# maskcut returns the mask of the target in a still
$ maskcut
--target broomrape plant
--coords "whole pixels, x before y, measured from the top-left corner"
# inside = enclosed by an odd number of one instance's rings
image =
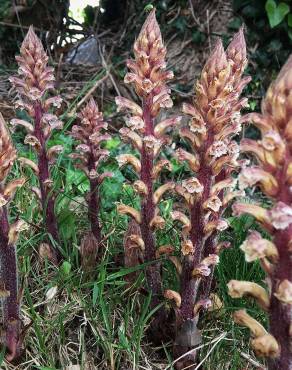
[[[241,247],[245,254],[246,262],[258,260],[266,274],[266,288],[252,282],[231,280],[228,284],[229,294],[235,298],[250,296],[254,298],[262,309],[267,312],[269,319],[269,332],[243,309],[234,313],[234,322],[249,327],[253,338],[250,344],[258,355],[268,357],[268,370],[287,370],[292,368],[292,259],[291,255],[292,223],[292,191],[292,59],[291,55],[277,77],[271,85],[262,103],[262,114],[253,113],[246,116],[245,121],[253,123],[261,132],[261,140],[243,139],[240,144],[242,152],[250,153],[255,157],[257,164],[251,167],[243,167],[239,177],[239,184],[240,188],[257,185],[273,202],[273,207],[269,209],[262,208],[260,205],[239,203],[234,204],[233,209],[235,215],[246,213],[252,215],[271,236],[271,240],[265,239],[256,231],[252,231]]]
[[[79,115],[80,120],[80,124],[72,127],[71,136],[81,142],[75,147],[75,152],[70,155],[75,161],[75,167],[83,170],[89,180],[90,186],[90,190],[87,196],[88,208],[88,216],[91,227],[91,232],[83,238],[81,245],[82,266],[86,269],[91,266],[94,267],[94,263],[97,257],[98,250],[101,240],[101,228],[99,220],[99,186],[106,177],[112,177],[111,173],[107,172],[100,174],[97,171],[98,167],[102,160],[108,156],[109,151],[101,148],[102,142],[109,140],[112,136],[101,132],[107,129],[107,124],[103,119],[103,117],[92,97],[88,104],[84,107]]]
[[[222,213],[234,198],[243,196],[246,186],[259,185],[263,192],[275,202],[270,210],[256,204],[234,203],[233,210],[235,215],[246,213],[253,215],[271,236],[271,240],[265,239],[256,231],[252,231],[241,247],[248,262],[258,259],[267,276],[267,288],[251,282],[231,280],[227,286],[232,297],[252,296],[269,315],[270,333],[243,309],[233,314],[236,322],[249,328],[253,336],[251,344],[257,354],[268,357],[269,370],[287,370],[292,368],[292,245],[292,151],[292,55],[269,90],[262,104],[262,114],[248,114],[241,118],[241,110],[248,102],[239,96],[251,78],[242,76],[247,63],[245,42],[242,29],[236,34],[226,50],[219,39],[195,86],[195,94],[192,104],[183,104],[183,113],[189,118],[185,124],[181,124],[181,115],[160,120],[161,109],[171,108],[173,104],[167,84],[174,74],[166,69],[166,51],[153,8],[149,14],[134,45],[134,60],[127,61],[128,72],[123,82],[133,85],[139,100],[139,104],[121,96],[116,97],[117,110],[125,112],[125,126],[119,130],[121,138],[132,146],[134,154],[120,154],[116,158],[120,166],[131,165],[137,177],[132,186],[140,198],[140,209],[118,203],[117,212],[131,217],[124,239],[124,262],[128,269],[142,262],[146,262],[146,279],[152,298],[152,308],[157,310],[152,329],[153,339],[165,339],[172,326],[167,320],[172,318],[163,307],[163,287],[160,258],[165,256],[176,266],[180,282],[179,291],[165,290],[164,297],[172,301],[175,314],[175,338],[173,351],[177,369],[195,368],[196,354],[192,349],[202,341],[198,325],[200,313],[212,305],[210,297],[214,268],[218,264],[220,251],[230,245],[226,242],[218,242],[218,235],[229,226]],[[63,150],[61,144],[48,148],[48,141],[54,129],[62,129],[62,122],[51,111],[52,107],[61,107],[60,96],[47,96],[53,88],[53,69],[47,66],[48,58],[40,41],[31,27],[22,44],[17,61],[19,66],[18,77],[12,77],[11,81],[18,94],[17,107],[25,111],[27,119],[12,119],[11,127],[22,126],[27,132],[24,143],[32,146],[37,156],[37,163],[27,158],[18,158],[22,164],[30,166],[39,179],[40,188],[33,189],[41,201],[47,233],[58,243],[59,237],[55,212],[54,185],[50,175],[51,166],[57,154]],[[24,178],[5,183],[17,155],[4,121],[0,114],[0,296],[3,308],[3,334],[0,339],[8,351],[7,360],[11,361],[20,356],[23,333],[19,312],[20,302],[17,277],[16,242],[20,231],[27,227],[21,219],[10,225],[8,218],[8,206],[17,188],[24,184]],[[113,174],[99,172],[99,163],[110,154],[101,144],[111,137],[106,133],[107,125],[94,100],[90,99],[79,115],[80,122],[72,127],[71,136],[79,142],[71,155],[76,168],[80,168],[89,179],[90,190],[87,196],[90,233],[83,238],[81,245],[82,265],[86,271],[95,268],[98,249],[101,243],[100,204],[99,189],[103,180]],[[159,206],[165,192],[171,192],[179,202],[175,203],[170,217],[181,225],[181,238],[180,255],[176,255],[175,247],[170,245],[156,246],[156,231],[165,228],[166,220],[161,216]],[[188,164],[190,176],[179,183],[167,181],[161,184],[161,171],[172,170],[171,162],[163,156],[163,148],[172,143],[172,135],[167,133],[176,127],[180,130],[181,146],[174,154],[179,162]],[[243,139],[239,146],[234,138],[241,130],[243,122],[252,122],[261,132],[261,140]],[[56,264],[60,261],[60,253],[52,244],[42,251]],[[258,164],[247,168],[247,161],[238,160],[240,151],[254,154]],[[135,272],[128,276],[128,286],[138,276]],[[240,166],[239,187],[234,175]]]
[[[6,184],[7,177],[12,167],[17,155],[8,130],[0,113],[0,279],[0,295],[2,307],[2,329],[1,342],[6,348],[8,352],[6,357],[8,361],[14,360],[21,355],[22,333],[22,327],[20,317],[20,302],[21,298],[18,286],[18,274],[16,254],[16,244],[19,233],[27,228],[26,222],[19,220],[12,224],[9,223],[8,214],[9,203],[13,198],[17,188],[23,185],[25,181],[25,178],[16,179]]]
[[[27,132],[24,143],[32,146],[36,152],[38,161],[37,165],[34,161],[27,158],[19,158],[20,163],[24,165],[28,165],[38,177],[40,189],[36,188],[31,189],[38,195],[42,205],[44,218],[47,231],[56,242],[59,242],[59,237],[57,223],[54,209],[55,205],[54,197],[52,193],[53,189],[53,182],[50,176],[50,168],[55,159],[56,155],[64,150],[62,145],[57,145],[47,148],[47,143],[54,129],[62,129],[63,125],[56,115],[50,113],[51,106],[60,107],[61,103],[61,99],[59,96],[47,97],[48,92],[53,89],[53,80],[54,82],[53,68],[47,66],[48,57],[40,41],[34,32],[31,26],[21,46],[20,55],[15,57],[19,67],[18,72],[19,77],[11,77],[10,80],[18,94],[19,99],[14,106],[23,110],[27,113],[28,119],[14,119],[10,122],[13,127],[22,126]],[[49,250],[43,252],[47,253],[49,259],[56,263],[60,260],[60,252],[50,244]]]
[[[120,96],[115,99],[119,111],[127,111],[126,124],[120,131],[121,138],[128,142],[139,152],[139,158],[131,154],[123,154],[117,157],[118,163],[122,166],[129,164],[133,167],[139,179],[133,183],[133,187],[141,199],[141,210],[137,210],[132,207],[122,204],[118,205],[118,213],[130,215],[140,226],[141,233],[128,236],[131,240],[133,248],[133,243],[143,251],[145,262],[155,261],[156,253],[155,230],[165,228],[165,221],[160,214],[158,205],[165,192],[173,190],[175,186],[173,182],[167,182],[158,187],[158,180],[163,169],[171,170],[171,165],[168,160],[160,156],[162,147],[171,142],[171,138],[164,133],[180,121],[180,117],[174,117],[159,122],[158,116],[162,108],[170,108],[173,104],[170,95],[170,90],[165,83],[173,77],[173,73],[165,70],[166,66],[166,49],[163,44],[161,33],[155,17],[155,10],[152,10],[148,16],[137,39],[134,44],[134,52],[135,60],[128,60],[127,65],[130,71],[126,74],[124,82],[133,84],[136,92],[141,100],[141,105]],[[158,262],[147,266],[146,271],[147,282],[152,294],[152,303],[154,308],[160,303],[162,295],[162,284],[160,270],[160,266]],[[159,325],[164,325],[160,320]]]
[[[180,293],[169,290],[165,291],[165,297],[174,300],[176,308],[176,338],[174,348],[175,357],[181,356],[201,341],[197,326],[200,311],[210,306],[211,302],[209,297],[213,275],[214,266],[219,262],[219,252],[228,244],[223,242],[218,243],[217,239],[219,233],[227,228],[229,223],[221,216],[231,200],[235,197],[242,195],[242,191],[234,190],[236,182],[231,173],[239,167],[238,157],[239,153],[239,146],[232,138],[241,131],[241,122],[240,110],[247,104],[247,99],[238,98],[246,84],[250,81],[250,77],[241,77],[247,64],[245,42],[243,33],[241,29],[235,36],[225,52],[221,40],[218,41],[213,52],[204,66],[201,76],[195,86],[195,96],[192,104],[183,104],[183,112],[190,117],[187,126],[180,128],[180,136],[186,144],[186,149],[179,148],[176,152],[176,156],[179,161],[188,163],[192,176],[182,181],[181,185],[176,185],[176,190],[183,200],[172,213],[172,219],[179,222],[182,226],[181,239],[181,264],[179,264],[180,286]],[[184,368],[192,364],[195,360],[194,355],[190,354],[177,363],[177,368]],[[167,253],[175,251],[172,247]]]

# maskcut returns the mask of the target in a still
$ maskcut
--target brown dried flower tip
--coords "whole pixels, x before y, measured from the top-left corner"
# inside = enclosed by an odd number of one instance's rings
[[[97,251],[98,242],[93,234],[94,233],[89,233],[83,237],[80,248],[81,262],[82,268],[84,272],[88,272],[93,271],[96,265]]]

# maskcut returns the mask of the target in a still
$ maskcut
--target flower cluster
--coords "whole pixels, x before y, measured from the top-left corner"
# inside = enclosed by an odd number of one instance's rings
[[[181,162],[187,162],[192,177],[184,179],[180,185],[176,185],[176,190],[183,200],[185,205],[183,209],[180,203],[172,214],[173,220],[178,221],[182,226],[180,290],[180,299],[176,299],[176,304],[181,303],[176,307],[177,323],[177,336],[185,341],[176,341],[177,347],[176,355],[180,356],[192,347],[189,330],[192,326],[194,336],[197,330],[196,324],[200,310],[208,305],[214,266],[219,262],[218,254],[224,245],[217,243],[217,234],[228,227],[228,223],[222,216],[223,211],[232,199],[243,194],[243,190],[235,190],[236,183],[230,174],[239,167],[238,157],[239,153],[239,144],[232,138],[241,131],[241,109],[246,106],[247,100],[238,98],[250,78],[242,76],[247,63],[245,42],[242,29],[235,36],[225,52],[221,40],[216,43],[215,49],[205,65],[200,78],[195,85],[195,96],[192,104],[183,103],[183,113],[189,117],[188,124],[180,128],[180,135],[184,144],[184,148],[179,148],[176,152],[176,158]],[[182,367],[187,366],[191,356],[186,356],[183,361]]]
[[[37,164],[31,160],[24,158],[20,158],[20,162],[31,167],[39,179],[40,189],[33,189],[40,198],[44,213],[47,232],[58,242],[59,238],[56,219],[54,211],[54,199],[52,193],[52,181],[50,175],[50,165],[54,162],[56,155],[64,149],[61,145],[56,145],[47,149],[47,142],[51,135],[53,129],[62,129],[63,125],[56,115],[50,113],[51,107],[60,107],[62,99],[58,96],[47,97],[48,92],[53,89],[54,76],[52,68],[47,65],[48,57],[40,41],[34,32],[31,26],[20,48],[20,56],[15,56],[19,67],[18,72],[19,77],[11,77],[10,80],[18,94],[18,99],[15,104],[15,107],[25,110],[29,118],[28,120],[20,119],[14,119],[10,122],[12,127],[23,126],[27,133],[24,143],[33,147],[37,154],[38,162]],[[58,251],[52,246],[49,255],[50,259],[56,263],[60,256]]]
[[[111,138],[109,134],[103,133],[107,128],[107,124],[103,119],[103,117],[92,97],[86,106],[84,107],[79,115],[80,123],[72,127],[71,136],[78,140],[79,142],[71,156],[75,161],[76,168],[82,169],[88,178],[90,183],[90,190],[88,195],[87,193],[88,212],[91,228],[92,237],[86,236],[82,244],[81,254],[84,255],[83,261],[91,258],[87,255],[90,249],[93,260],[95,260],[98,247],[101,241],[101,229],[99,221],[99,186],[106,177],[110,177],[111,173],[105,172],[107,173],[98,174],[98,168],[103,159],[107,157],[109,152],[101,147],[102,143]],[[95,239],[96,248],[92,248],[93,243],[91,239]],[[86,248],[87,244],[91,246],[90,248]]]
[[[236,203],[233,207],[234,215],[245,213],[253,215],[262,226],[270,233],[272,240],[265,239],[257,231],[252,231],[241,247],[248,263],[258,259],[267,276],[267,287],[263,288],[252,282],[231,281],[228,285],[229,293],[232,297],[241,297],[245,295],[251,295],[269,315],[270,333],[263,329],[257,330],[260,324],[245,313],[240,311],[235,313],[235,321],[242,325],[249,327],[254,338],[251,343],[253,348],[258,355],[269,357],[269,369],[290,369],[292,365],[291,332],[292,276],[291,242],[292,234],[292,193],[291,189],[292,181],[291,173],[292,165],[291,155],[292,141],[292,122],[291,118],[292,106],[292,57],[290,57],[275,80],[270,87],[262,103],[262,114],[253,113],[246,116],[243,120],[253,123],[261,132],[261,140],[243,139],[240,144],[242,152],[246,152],[253,155],[257,163],[253,166],[243,168],[239,177],[239,185],[242,189],[248,186],[259,186],[262,191],[274,201],[271,209],[267,209],[255,204]]]
[[[22,178],[13,180],[6,184],[7,177],[16,158],[16,151],[14,147],[8,130],[1,114],[0,115],[0,259],[1,265],[0,274],[1,278],[0,287],[0,297],[2,301],[2,321],[4,334],[2,338],[3,343],[8,351],[7,360],[11,361],[20,355],[21,351],[21,331],[20,308],[20,300],[18,288],[18,279],[16,253],[16,244],[19,233],[27,228],[26,222],[19,220],[9,225],[8,214],[8,209],[9,203],[13,198],[17,188],[22,186],[26,180]]]
[[[145,262],[153,261],[156,257],[155,230],[164,228],[165,221],[160,214],[158,205],[165,192],[173,190],[175,185],[170,181],[157,188],[157,183],[162,169],[171,169],[171,163],[165,158],[161,158],[161,149],[171,142],[171,138],[165,133],[180,121],[180,117],[175,117],[163,120],[159,122],[158,115],[162,108],[169,108],[173,105],[170,95],[170,90],[165,83],[173,77],[172,72],[166,70],[166,49],[163,43],[161,33],[155,17],[155,9],[148,16],[134,45],[135,60],[130,60],[126,63],[130,71],[125,76],[125,83],[132,83],[138,96],[141,100],[141,105],[120,96],[116,97],[116,103],[120,111],[126,111],[126,126],[120,130],[121,138],[130,143],[139,151],[139,158],[131,154],[121,154],[117,159],[120,166],[129,164],[133,167],[139,178],[133,185],[134,189],[141,198],[141,212],[129,206],[122,204],[118,205],[118,211],[122,214],[128,214],[140,225],[141,235],[133,235],[137,245],[141,247]],[[148,266],[146,271],[147,281],[153,296],[153,303],[156,307],[159,302],[159,298],[162,294],[160,267],[158,263]]]

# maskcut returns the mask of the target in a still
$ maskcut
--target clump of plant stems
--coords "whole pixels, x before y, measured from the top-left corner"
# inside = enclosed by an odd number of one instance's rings
[[[99,188],[104,179],[113,175],[108,172],[98,174],[98,168],[101,162],[109,155],[109,151],[101,147],[102,143],[112,137],[108,134],[102,132],[107,129],[107,124],[103,119],[103,114],[99,112],[98,107],[92,97],[88,103],[81,111],[79,115],[80,123],[72,126],[71,136],[78,140],[79,142],[71,156],[75,161],[75,166],[83,171],[89,179],[90,189],[87,195],[88,211],[88,218],[90,222],[90,233],[84,237],[81,246],[82,265],[86,270],[93,264],[97,257],[97,253],[101,242],[101,229],[99,217],[100,201]]]
[[[18,77],[11,77],[10,80],[17,92],[18,96],[15,107],[25,111],[27,115],[27,119],[14,119],[10,122],[13,127],[18,126],[22,126],[27,132],[24,143],[32,146],[36,153],[37,157],[37,163],[27,158],[18,158],[21,163],[30,167],[37,176],[39,180],[39,188],[32,188],[40,199],[43,211],[43,217],[47,233],[51,236],[47,238],[50,245],[48,254],[48,258],[56,264],[60,259],[61,256],[59,250],[50,241],[52,237],[56,243],[60,242],[55,212],[55,202],[53,193],[54,185],[50,175],[51,166],[55,159],[56,155],[64,150],[62,145],[56,145],[48,148],[47,143],[54,129],[62,129],[63,125],[57,116],[50,112],[52,107],[60,107],[61,103],[61,96],[56,96],[48,97],[48,92],[54,88],[54,79],[53,68],[47,65],[48,57],[39,39],[31,26],[20,48],[20,56],[15,57],[19,67],[18,72]]]
[[[218,243],[218,235],[229,226],[222,215],[232,198],[242,195],[242,191],[235,190],[236,181],[231,174],[239,168],[238,156],[239,152],[239,145],[232,138],[241,131],[240,112],[247,102],[245,98],[239,99],[242,90],[249,81],[250,77],[241,77],[247,64],[245,42],[242,28],[235,36],[225,52],[221,41],[219,40],[204,67],[200,78],[195,85],[195,95],[192,104],[183,103],[183,113],[189,117],[188,124],[180,129],[180,136],[185,147],[176,150],[176,158],[181,162],[187,162],[191,175],[176,186],[176,190],[182,198],[183,202],[178,203],[172,213],[173,220],[178,221],[182,226],[181,239],[180,292],[167,290],[164,296],[175,301],[176,325],[176,336],[174,348],[175,357],[179,357],[198,344],[201,340],[197,325],[200,312],[211,304],[209,296],[213,277],[214,266],[219,263],[219,254],[223,247],[227,247],[226,243]],[[178,369],[190,366],[195,360],[194,352],[176,364]],[[168,249],[167,253],[173,253],[175,249]]]
[[[291,321],[292,289],[292,206],[292,112],[292,56],[286,63],[275,82],[270,87],[262,104],[262,114],[253,113],[241,117],[241,111],[248,101],[239,97],[250,78],[242,76],[247,63],[245,42],[242,28],[236,35],[225,51],[219,39],[195,86],[195,95],[191,104],[185,103],[182,110],[187,119],[183,124],[180,115],[160,120],[162,110],[171,108],[173,104],[167,84],[174,74],[166,69],[166,51],[153,8],[149,14],[134,45],[134,59],[127,61],[128,72],[123,82],[133,85],[139,101],[135,102],[121,96],[115,97],[118,110],[125,112],[125,126],[119,130],[121,138],[132,146],[134,154],[120,154],[116,158],[120,166],[132,165],[137,178],[132,185],[140,200],[139,209],[120,203],[117,207],[118,213],[132,217],[123,241],[125,266],[130,268],[145,261],[147,286],[152,298],[151,308],[156,310],[151,329],[154,339],[165,339],[173,322],[163,306],[166,298],[174,304],[175,329],[173,351],[177,369],[195,369],[196,353],[192,349],[202,341],[198,325],[200,314],[211,305],[210,297],[214,268],[218,264],[220,251],[230,245],[217,239],[228,226],[223,213],[232,200],[245,195],[244,188],[256,185],[275,203],[269,210],[256,204],[234,203],[233,210],[235,215],[252,214],[271,236],[271,240],[265,239],[256,231],[252,231],[241,247],[248,262],[258,259],[267,277],[267,288],[251,282],[231,280],[227,286],[232,297],[252,296],[269,315],[269,332],[243,309],[233,314],[236,322],[249,328],[253,337],[251,344],[257,354],[268,357],[268,370],[287,370],[292,368],[292,325]],[[53,69],[47,65],[48,56],[31,26],[23,42],[17,60],[19,66],[18,77],[12,77],[11,81],[18,94],[17,107],[25,111],[27,119],[12,119],[11,126],[23,126],[27,133],[24,142],[34,148],[38,163],[28,158],[18,158],[22,164],[30,166],[38,177],[40,189],[33,189],[41,201],[49,246],[47,252],[49,259],[56,264],[60,261],[58,227],[55,212],[54,183],[49,173],[57,153],[63,150],[62,145],[48,146],[48,142],[54,129],[61,129],[63,125],[59,118],[51,112],[53,106],[60,107],[60,96],[48,96],[54,81]],[[17,275],[16,243],[19,233],[26,225],[21,219],[10,225],[8,217],[9,204],[17,188],[24,184],[25,179],[17,179],[7,183],[7,177],[16,158],[16,152],[4,121],[0,114],[0,296],[3,308],[3,334],[1,339],[8,352],[7,360],[12,361],[20,356],[23,333],[20,317],[20,299]],[[90,232],[81,240],[81,265],[86,271],[94,269],[101,240],[100,205],[100,185],[111,173],[99,171],[99,163],[110,154],[101,144],[111,137],[105,132],[107,125],[94,100],[90,99],[79,115],[80,121],[72,127],[71,136],[79,141],[71,155],[76,167],[84,171],[89,180],[90,188],[87,198]],[[173,245],[157,245],[157,230],[164,230],[167,221],[161,215],[159,205],[166,192],[170,192],[176,201],[170,217],[181,225],[179,253]],[[174,128],[178,129],[180,137],[179,149],[175,150],[175,159],[188,165],[188,176],[179,182],[162,180],[161,171],[172,170],[171,162],[165,157],[163,149],[171,144],[174,136],[171,132]],[[179,278],[179,291],[164,289],[161,271],[162,255],[175,264]],[[240,133],[243,122],[252,122],[261,132],[261,140],[243,139],[239,146],[233,138]],[[248,167],[246,161],[239,160],[239,152],[253,154],[258,164]],[[127,279],[130,285],[137,275],[133,273]],[[235,174],[241,166],[238,187]]]
[[[271,236],[271,240],[262,237],[258,231],[251,231],[247,239],[241,246],[247,262],[258,260],[266,275],[265,287],[252,282],[232,280],[228,284],[229,294],[236,299],[245,296],[253,297],[260,307],[267,312],[269,320],[269,332],[244,310],[236,311],[234,315],[235,322],[249,328],[252,335],[251,346],[257,354],[268,358],[268,370],[287,370],[292,368],[292,249],[291,245],[292,235],[292,186],[292,57],[290,57],[268,90],[266,96],[262,101],[261,114],[254,113],[248,114],[245,118],[245,122],[252,122],[259,130],[261,134],[261,140],[242,139],[240,146],[242,151],[253,155],[256,161],[255,165],[243,168],[239,176],[239,185],[241,189],[251,186],[259,186],[263,193],[272,200],[273,206],[268,209],[264,208],[257,204],[236,203],[233,207],[234,215],[240,215],[246,213],[252,215]]]
[[[20,303],[21,299],[18,284],[18,276],[17,259],[16,244],[20,231],[24,230],[28,227],[25,222],[19,219],[15,222],[11,224],[9,221],[9,203],[13,198],[17,188],[23,185],[25,181],[24,177],[7,182],[7,178],[10,171],[17,156],[11,137],[1,114],[0,115],[0,280],[0,294],[2,309],[2,313],[1,322],[2,326],[1,331],[1,342],[7,351],[6,360],[11,361],[15,360],[21,355],[22,339],[22,325],[20,317]]]
[[[166,83],[173,78],[173,73],[166,70],[166,49],[163,43],[161,33],[155,17],[155,10],[152,10],[148,16],[137,39],[134,44],[134,60],[127,60],[127,66],[130,71],[125,75],[124,82],[133,84],[137,95],[140,99],[140,104],[120,96],[116,97],[116,103],[120,111],[127,111],[126,124],[120,131],[121,138],[131,143],[134,149],[139,153],[139,157],[129,154],[118,155],[117,160],[121,166],[130,164],[134,169],[138,178],[134,183],[133,187],[141,199],[141,211],[124,204],[118,204],[118,213],[130,215],[140,226],[141,234],[133,234],[131,240],[143,253],[144,262],[156,261],[156,230],[165,228],[165,221],[161,215],[158,205],[165,192],[173,190],[176,185],[172,182],[166,182],[158,187],[161,170],[165,169],[171,170],[171,163],[161,155],[162,148],[172,140],[170,136],[166,135],[166,131],[179,122],[180,117],[175,117],[160,121],[158,117],[161,109],[172,107],[173,103],[170,97],[170,90]],[[160,262],[149,264],[146,268],[146,279],[152,295],[152,307],[156,307],[162,300],[162,283],[160,271]],[[162,310],[160,310],[157,315],[159,325],[163,325]],[[157,325],[157,336],[160,332]]]

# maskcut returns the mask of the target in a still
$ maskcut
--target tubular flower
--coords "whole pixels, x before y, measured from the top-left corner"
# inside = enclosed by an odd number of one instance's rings
[[[35,173],[39,179],[41,202],[44,212],[45,223],[47,231],[52,236],[55,241],[59,242],[59,237],[55,212],[55,203],[51,188],[50,190],[46,185],[51,182],[50,173],[50,165],[55,160],[54,156],[60,152],[60,147],[51,148],[49,153],[47,145],[48,141],[54,129],[62,129],[62,123],[56,115],[49,113],[52,107],[60,107],[61,103],[61,99],[59,96],[47,97],[47,95],[54,87],[54,79],[53,69],[47,65],[48,57],[43,47],[41,42],[34,32],[31,26],[20,48],[20,55],[15,57],[18,64],[18,76],[10,78],[11,83],[17,92],[19,100],[16,102],[15,107],[25,110],[28,116],[28,121],[15,119],[10,122],[13,127],[20,126],[24,127],[27,132],[24,142],[32,147],[36,151],[38,162],[36,166],[29,163],[30,167],[36,170]],[[53,263],[57,263],[60,258],[60,252],[51,246],[51,254]],[[23,164],[28,164],[24,160]]]
[[[22,335],[21,331],[22,325],[20,317],[20,301],[18,283],[18,277],[16,245],[19,233],[27,228],[26,222],[19,220],[13,224],[9,224],[8,214],[9,206],[9,202],[13,199],[16,189],[24,184],[25,180],[21,179],[13,180],[7,184],[6,179],[16,158],[17,154],[12,142],[10,135],[3,118],[0,112],[0,225],[0,276],[1,280],[0,289],[0,295],[2,303],[2,323],[4,332],[1,343],[7,348],[7,360],[10,361],[14,360],[20,356],[22,351]]]
[[[110,139],[111,136],[102,132],[107,129],[107,124],[103,119],[103,117],[92,97],[87,105],[82,109],[79,115],[80,123],[72,127],[71,136],[78,140],[79,144],[75,147],[75,151],[71,156],[75,161],[75,166],[83,170],[89,180],[90,186],[90,190],[87,195],[88,209],[88,217],[90,221],[91,229],[91,233],[94,235],[96,243],[96,250],[99,246],[101,241],[101,232],[99,220],[99,205],[100,201],[99,196],[99,186],[106,177],[110,177],[112,173],[99,173],[98,170],[99,165],[103,159],[107,157],[108,151],[102,149],[102,143],[105,141]],[[86,239],[91,239],[91,246],[93,238],[86,236]],[[91,255],[96,259],[97,252]]]
[[[248,327],[253,335],[254,339],[252,339],[251,344],[254,350],[258,356],[263,356],[273,358],[279,357],[280,350],[279,346],[275,338],[265,330],[263,326],[253,318],[247,314],[245,310],[239,310],[234,313],[234,320],[237,324]]]
[[[246,105],[246,99],[239,98],[244,86],[250,81],[249,77],[243,77],[243,72],[247,64],[245,42],[242,28],[234,37],[225,52],[221,40],[217,41],[213,52],[205,64],[200,78],[195,85],[195,96],[192,104],[183,103],[183,113],[189,117],[188,124],[180,129],[181,140],[185,141],[188,149],[177,149],[176,158],[187,163],[194,174],[191,178],[183,180],[182,185],[176,185],[176,191],[185,199],[189,227],[182,233],[184,240],[181,251],[182,267],[180,295],[181,299],[181,306],[177,312],[177,336],[181,336],[184,324],[190,319],[197,323],[198,318],[194,314],[194,306],[201,300],[209,299],[210,290],[215,262],[207,265],[208,256],[215,256],[219,251],[216,239],[219,232],[225,230],[229,225],[222,217],[222,213],[232,198],[238,194],[232,190],[236,184],[230,174],[240,165],[237,161],[240,147],[232,138],[241,131],[240,114],[241,108]],[[181,356],[190,349],[190,342],[185,341],[185,346],[175,346],[175,357]],[[190,355],[177,366],[185,367],[190,360]],[[193,248],[186,247],[186,240]]]
[[[139,159],[129,155],[122,155],[117,160],[122,164],[128,163],[132,165],[139,178],[134,185],[135,189],[141,198],[141,211],[139,212],[130,207],[119,205],[117,210],[132,217],[140,224],[141,236],[145,246],[143,261],[148,262],[156,259],[155,230],[165,227],[165,220],[159,215],[158,205],[165,193],[174,189],[174,183],[167,182],[156,188],[162,169],[171,169],[170,163],[164,159],[159,159],[162,148],[170,142],[170,138],[166,133],[179,123],[181,117],[174,117],[159,122],[158,115],[161,109],[173,107],[167,82],[173,77],[172,72],[166,70],[166,51],[155,15],[155,9],[148,16],[134,45],[134,60],[128,60],[127,65],[129,71],[125,76],[124,83],[133,85],[137,95],[140,99],[140,104],[131,101],[119,96],[115,99],[119,110],[128,112],[131,116],[126,118],[127,127],[123,127],[120,132],[122,139],[132,144],[139,153]],[[147,283],[152,292],[153,302],[153,307],[158,305],[162,296],[162,287],[159,262],[148,266],[146,270]],[[161,319],[159,325],[163,325],[161,318],[163,314],[159,309],[157,316]],[[156,328],[157,334],[161,334],[160,330]]]
[[[267,333],[252,341],[253,347],[260,346],[255,350],[259,354],[270,358],[268,364],[268,370],[287,370],[292,368],[292,340],[291,336],[292,318],[291,314],[292,294],[292,259],[290,242],[292,238],[292,194],[291,189],[292,147],[291,125],[292,119],[292,57],[291,55],[276,79],[269,88],[265,97],[262,102],[262,114],[249,114],[243,120],[247,122],[251,122],[261,131],[261,139],[257,141],[249,139],[242,139],[241,150],[253,154],[258,163],[257,167],[245,167],[239,177],[240,187],[259,185],[264,194],[271,198],[273,205],[270,209],[265,209],[256,205],[246,204],[234,204],[233,209],[236,214],[248,213],[254,216],[259,223],[267,229],[271,236],[271,240],[263,239],[258,232],[253,231],[241,247],[245,254],[248,262],[259,259],[270,283],[270,303],[267,310],[269,315],[269,330],[271,334]],[[268,350],[268,345],[273,346]],[[231,296],[235,295],[230,291]]]

